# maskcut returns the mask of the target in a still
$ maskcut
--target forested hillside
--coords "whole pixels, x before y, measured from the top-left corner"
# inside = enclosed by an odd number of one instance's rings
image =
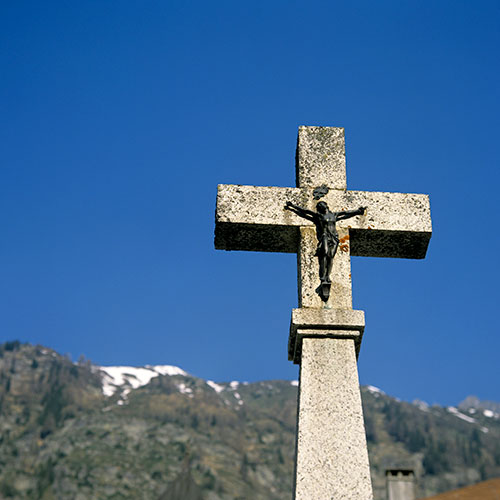
[[[291,381],[270,381],[254,383],[215,383],[194,377],[175,367],[100,368],[83,359],[76,363],[48,348],[15,342],[0,344],[0,498],[76,500],[95,499],[272,500],[291,499],[294,450],[297,386]],[[416,470],[420,497],[500,475],[500,422],[498,414],[473,402],[458,409],[400,402],[369,385],[362,392],[375,498],[385,499],[385,467],[409,465]]]

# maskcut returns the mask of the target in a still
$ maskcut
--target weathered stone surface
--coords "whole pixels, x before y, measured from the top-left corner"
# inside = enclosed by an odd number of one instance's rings
[[[325,185],[333,189],[346,190],[345,132],[343,128],[333,127],[325,127],[299,126],[296,156],[296,187],[317,187]]]
[[[288,359],[297,364],[300,364],[303,340],[305,338],[349,338],[354,340],[355,344],[356,356],[360,355],[359,354],[365,324],[364,311],[348,309],[312,309],[300,308],[292,310],[288,348]]]
[[[319,264],[315,254],[317,246],[317,239],[314,227],[300,227],[299,251],[297,255],[298,267],[297,265],[298,287],[298,303],[299,307],[311,307],[322,308],[322,303],[320,297],[315,291],[319,281]]]
[[[300,308],[323,308],[325,304],[327,308],[346,309],[352,309],[352,287],[350,253],[350,240],[348,228],[337,228],[340,242],[333,264],[331,275],[331,289],[328,301],[324,304],[319,296],[315,291],[319,281],[319,264],[315,254],[317,246],[316,230],[312,227],[300,227],[300,240],[298,256],[298,302]]]
[[[324,339],[304,338],[303,343],[302,361],[300,370],[299,409],[298,416],[295,500],[368,500],[373,499],[356,362],[354,343],[353,339]]]
[[[286,200],[314,211],[317,202],[313,199],[312,188],[293,188],[228,185],[220,185],[218,189],[216,218],[215,245],[217,249],[290,252],[297,252],[299,247],[299,234],[298,227],[313,227],[313,224],[284,209]],[[353,210],[366,205],[368,214],[339,222],[337,227],[349,229],[350,247],[351,255],[365,256],[412,258],[424,258],[432,231],[429,199],[427,195],[399,193],[352,191],[347,192],[332,190],[322,198],[332,211]]]
[[[215,245],[216,249],[286,252],[292,253],[298,250],[300,220],[292,221],[292,214],[284,209],[286,201],[293,199],[305,199],[299,189],[292,188],[243,186],[237,185],[219,185],[217,196],[215,239]]]
[[[293,332],[300,328],[304,329],[331,330],[337,330],[341,329],[348,330],[358,330],[363,333],[365,323],[365,318],[364,311],[348,309],[313,309],[297,308],[292,310],[292,316],[290,328]]]

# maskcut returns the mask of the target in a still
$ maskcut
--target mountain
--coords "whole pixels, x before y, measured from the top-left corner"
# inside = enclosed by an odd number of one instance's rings
[[[296,413],[297,383],[293,381],[238,382],[218,383],[197,378],[174,366],[116,367],[99,367],[83,359],[76,363],[48,348],[15,342],[0,344],[0,498],[55,500],[117,499],[188,500],[278,500],[290,498],[292,489]],[[396,400],[374,387],[362,387],[362,393],[375,499],[385,499],[385,468],[400,465],[411,466],[416,470],[420,497],[426,496],[500,475],[500,420],[498,414],[475,408],[429,406],[422,402],[407,403]]]

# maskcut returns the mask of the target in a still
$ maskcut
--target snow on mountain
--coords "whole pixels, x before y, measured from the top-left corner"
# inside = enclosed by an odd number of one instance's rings
[[[457,408],[450,406],[446,408],[448,412],[465,421],[471,423],[476,423],[477,421],[476,419],[468,416],[460,412]]]
[[[123,366],[98,366],[97,368],[101,373],[103,395],[110,397],[120,389],[122,398],[116,403],[121,405],[124,404],[130,391],[146,385],[154,378],[160,375],[166,375],[173,376],[177,375],[186,376],[191,376],[186,372],[178,367],[170,365],[147,365],[143,367]],[[248,382],[233,381],[228,384],[220,384],[210,380],[204,382],[213,390],[219,394],[224,391],[228,391],[233,394],[239,405],[243,404],[241,396],[236,390],[242,385],[248,385]],[[181,382],[176,385],[180,393],[186,394],[193,397],[193,389],[183,382]]]
[[[216,383],[210,380],[206,381],[206,383],[209,387],[211,387],[215,392],[219,393],[222,392],[225,388],[224,386]]]
[[[120,388],[125,387],[123,393],[125,397],[129,393],[131,389],[136,389],[149,383],[151,379],[160,375],[177,375],[188,376],[188,373],[178,367],[169,365],[147,365],[144,367],[120,366],[101,366],[97,368],[103,373],[102,380],[102,389],[105,396],[111,396]]]
[[[483,415],[488,418],[494,418],[498,419],[500,416],[498,413],[491,411],[493,410],[486,409],[484,410],[483,411]]]
[[[380,394],[384,394],[386,393],[377,387],[371,385],[367,385],[366,388],[368,391],[375,395]]]
[[[415,399],[412,403],[413,405],[417,407],[421,410],[425,412],[428,412],[429,410],[429,404],[423,400]]]
[[[168,375],[172,376],[176,375],[189,376],[189,374],[180,368],[176,366],[168,365],[146,365],[146,368],[154,371],[162,375]]]
[[[177,386],[180,393],[184,394],[188,394],[191,398],[193,395],[193,389],[189,387],[185,384],[183,383],[177,384]]]

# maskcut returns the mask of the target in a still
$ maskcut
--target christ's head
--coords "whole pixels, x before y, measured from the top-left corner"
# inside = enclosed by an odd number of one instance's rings
[[[318,213],[325,214],[329,211],[328,206],[324,201],[320,201],[316,206],[316,209]]]

